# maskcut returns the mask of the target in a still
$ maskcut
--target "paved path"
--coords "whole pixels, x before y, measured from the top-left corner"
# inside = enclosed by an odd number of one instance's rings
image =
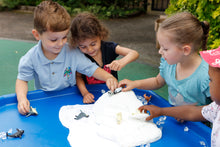
[[[136,50],[139,52],[140,56],[136,62],[150,65],[156,67],[159,65],[159,60],[160,56],[157,49],[155,47],[155,39],[154,22],[160,15],[141,15],[141,16],[129,18],[117,19],[103,20],[103,23],[108,27],[111,34],[109,40],[117,42],[123,46],[131,48]],[[17,39],[22,40],[35,41],[31,31],[33,27],[33,13],[9,12],[0,12],[0,38],[4,38]]]

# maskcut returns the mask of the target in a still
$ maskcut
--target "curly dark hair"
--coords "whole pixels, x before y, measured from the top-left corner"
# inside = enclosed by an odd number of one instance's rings
[[[101,40],[105,40],[108,38],[109,32],[106,27],[102,24],[96,16],[91,13],[85,12],[84,12],[75,16],[73,20],[72,21],[71,27],[70,31],[71,30],[70,45],[73,47],[77,47],[77,45],[79,42],[89,38],[100,37]]]

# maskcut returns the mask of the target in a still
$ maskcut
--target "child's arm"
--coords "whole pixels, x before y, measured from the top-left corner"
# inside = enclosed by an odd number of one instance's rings
[[[24,80],[17,79],[16,82],[16,88],[15,86],[17,98],[18,104],[18,111],[22,114],[24,115],[28,113],[30,109],[30,103],[28,99],[27,98],[28,86],[28,82],[26,81],[22,81]]]
[[[93,76],[94,77],[97,79],[101,80],[106,82],[107,87],[112,91],[114,91],[117,87],[118,89],[118,82],[116,78],[112,75],[106,71],[99,67],[98,67],[94,73]]]
[[[112,70],[117,71],[119,71],[129,63],[137,59],[139,56],[138,52],[134,50],[128,48],[122,47],[118,45],[117,45],[115,50],[116,54],[118,54],[122,56],[124,56],[124,57],[118,60],[115,60],[113,61],[109,64],[106,66],[108,67]]]
[[[83,103],[90,103],[94,102],[94,95],[88,91],[85,85],[85,83],[82,78],[82,74],[81,74],[77,72],[76,73],[76,82],[77,86],[79,89],[83,97]]]
[[[144,109],[145,114],[148,110],[150,112],[150,116],[146,118],[146,120],[150,120],[156,117],[158,117],[162,115],[169,116],[180,119],[184,120],[193,121],[206,121],[206,120],[202,115],[201,111],[202,111],[203,106],[186,105],[184,106],[170,107],[162,108],[152,105],[146,105],[139,107],[139,109],[141,113]]]
[[[151,90],[158,89],[164,86],[165,85],[165,81],[161,76],[159,73],[156,77],[149,78],[145,79],[132,81],[127,79],[125,79],[119,82],[119,87],[124,87],[122,91],[128,91],[135,88],[142,89]]]

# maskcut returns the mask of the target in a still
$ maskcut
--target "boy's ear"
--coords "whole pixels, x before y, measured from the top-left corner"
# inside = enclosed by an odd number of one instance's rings
[[[40,35],[36,29],[32,29],[32,33],[36,40],[40,40]]]
[[[190,45],[184,45],[183,47],[184,55],[189,55],[190,54],[192,49]]]

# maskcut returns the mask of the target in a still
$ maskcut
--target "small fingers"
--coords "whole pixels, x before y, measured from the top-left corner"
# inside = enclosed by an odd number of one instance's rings
[[[148,121],[154,118],[150,115],[144,120]]]
[[[122,89],[122,92],[125,92],[131,90],[127,87],[126,87]]]
[[[177,118],[174,118],[180,123],[184,123],[185,121],[185,120]]]
[[[141,112],[145,111],[143,112],[145,113],[150,113],[150,111],[146,108],[144,107],[146,106],[142,106],[137,109]],[[154,116],[150,115],[144,120],[148,121],[152,119],[154,118],[152,117]]]
[[[83,103],[91,103],[95,102],[94,97],[94,95],[90,93],[86,94],[83,98]]]
[[[108,67],[112,70],[117,71],[121,70],[122,67],[121,66],[120,62],[118,60],[114,60],[111,64],[108,64],[107,68]]]
[[[133,84],[132,86],[132,81],[128,80],[129,79],[125,79],[119,82],[119,87],[123,87],[122,91],[124,91],[122,92],[128,91],[134,88]]]
[[[124,85],[123,81],[120,81],[118,85],[118,87],[125,87],[125,83]]]
[[[119,71],[120,67],[119,65],[115,64],[113,64],[110,69],[115,71]]]
[[[142,106],[137,109],[141,112],[145,111],[143,112],[145,113],[150,113],[150,110],[148,108],[147,109],[145,105]]]
[[[94,99],[85,99],[87,100],[83,100],[83,103],[89,104],[95,102]]]
[[[113,91],[118,87],[118,82],[115,80],[111,81],[111,85],[110,83],[111,87],[110,85],[110,90]]]
[[[20,103],[22,104],[18,104],[18,111],[23,115],[27,115],[25,114],[29,113],[30,109],[30,107],[29,103]]]
[[[83,103],[88,103],[86,104],[91,103],[95,102],[94,99],[83,99]]]
[[[141,113],[144,109],[145,112],[144,106],[140,106],[138,109]]]
[[[118,82],[116,78],[111,78],[107,80],[106,83],[107,87],[113,92],[117,87],[118,89]]]
[[[125,80],[123,80],[119,82],[118,87],[123,87],[122,91],[124,92],[129,90],[128,89],[127,86],[126,88],[127,84]]]

